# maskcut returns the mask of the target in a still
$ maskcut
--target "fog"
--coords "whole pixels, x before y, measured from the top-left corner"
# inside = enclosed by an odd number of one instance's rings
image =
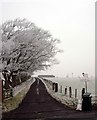
[[[61,76],[63,77],[67,75],[71,76],[73,72],[74,77],[75,76],[80,76],[82,72],[86,73],[90,76],[94,76],[95,74],[95,1],[91,0],[40,0],[12,0],[1,0],[0,4],[1,6],[1,12],[0,23],[4,22],[10,19],[21,18],[25,18],[33,22],[38,26],[46,30],[49,30],[55,38],[61,39],[61,43],[57,46],[65,52],[56,55],[56,57],[60,63],[52,66],[52,67],[47,70],[36,73],[39,74],[53,74],[57,76]]]

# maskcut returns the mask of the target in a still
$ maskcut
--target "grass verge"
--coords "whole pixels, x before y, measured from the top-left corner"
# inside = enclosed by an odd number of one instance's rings
[[[26,94],[28,90],[29,89],[25,89],[23,90],[16,95],[17,96],[12,97],[9,99],[3,101],[2,106],[2,112],[7,112],[12,110],[18,107],[19,105],[22,101]]]

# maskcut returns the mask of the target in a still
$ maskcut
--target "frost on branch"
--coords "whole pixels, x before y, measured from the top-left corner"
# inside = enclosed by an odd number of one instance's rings
[[[0,56],[0,58],[2,62],[2,72],[5,68],[10,71],[10,78],[13,72],[13,71],[22,72],[20,71],[30,72],[31,74],[35,71],[44,69],[53,64],[50,63],[57,63],[55,62],[51,62],[56,60],[53,59],[57,52],[60,52],[60,50],[55,46],[61,41],[57,39],[54,39],[50,33],[38,27],[33,23],[28,21],[25,19],[14,19],[16,20],[11,20],[6,22],[1,25],[2,39],[2,48]],[[48,65],[46,64],[47,62],[51,64]]]

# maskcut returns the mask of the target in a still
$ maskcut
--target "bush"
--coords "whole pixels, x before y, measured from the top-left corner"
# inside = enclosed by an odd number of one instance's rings
[[[23,82],[29,79],[31,76],[29,73],[25,72],[21,72],[20,75],[21,82]]]

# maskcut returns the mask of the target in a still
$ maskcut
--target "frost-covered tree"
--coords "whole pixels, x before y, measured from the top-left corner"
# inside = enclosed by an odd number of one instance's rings
[[[57,47],[56,49],[56,44],[60,42],[59,41],[58,39],[54,39],[50,33],[38,27],[33,23],[28,21],[25,19],[14,19],[16,20],[11,20],[6,22],[1,25],[2,44],[2,48],[0,56],[0,58],[2,62],[2,70],[6,69],[10,71],[10,78],[14,72],[15,71],[19,72],[22,71],[33,73],[33,72],[38,70],[42,70],[56,62],[55,61],[54,57],[58,51],[59,53],[60,51]],[[49,63],[49,65],[45,64],[48,63]]]

